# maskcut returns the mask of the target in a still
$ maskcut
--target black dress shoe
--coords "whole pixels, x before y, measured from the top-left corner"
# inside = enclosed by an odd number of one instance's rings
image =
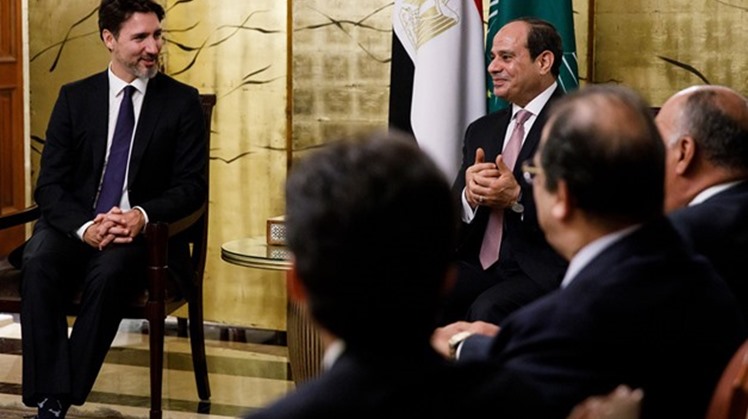
[[[36,419],[64,419],[70,405],[55,398],[47,397],[37,404],[38,408]]]

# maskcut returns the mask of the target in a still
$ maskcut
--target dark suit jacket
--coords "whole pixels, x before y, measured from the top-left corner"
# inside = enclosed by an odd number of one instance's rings
[[[695,250],[707,257],[728,284],[739,302],[746,320],[748,320],[748,264],[745,259],[748,255],[748,181],[745,181],[711,197],[702,203],[680,209],[669,215],[676,229]]]
[[[128,172],[129,199],[132,206],[140,206],[146,211],[151,221],[173,221],[194,211],[204,201],[207,191],[204,168],[207,163],[204,120],[197,90],[160,73],[149,81],[135,132]],[[62,87],[50,118],[40,171],[34,197],[41,210],[40,225],[51,227],[72,236],[79,227],[93,218],[93,206],[104,165],[107,143],[108,111],[108,79],[106,71]],[[184,258],[187,249],[184,243],[174,243],[180,259]]]
[[[540,141],[541,132],[549,113],[549,105],[563,94],[559,86],[554,92],[550,100],[542,110],[528,133],[518,156],[513,172],[522,189],[520,203],[525,207],[522,215],[508,209],[504,211],[504,231],[499,264],[503,261],[515,261],[520,269],[542,288],[549,290],[557,287],[566,268],[566,261],[551,248],[538,225],[535,205],[531,187],[523,179],[521,167],[523,161],[531,159],[536,151]],[[470,124],[467,128],[462,152],[463,158],[462,166],[453,185],[453,190],[459,200],[465,185],[465,172],[468,167],[474,164],[476,148],[483,148],[486,161],[494,161],[501,152],[507,128],[511,119],[511,106],[502,110],[482,117]],[[490,208],[479,206],[472,223],[461,223],[460,240],[458,251],[459,258],[480,267],[478,256],[490,213]]]
[[[366,360],[346,351],[336,362],[332,368],[313,380],[301,384],[293,391],[278,401],[263,409],[247,413],[245,418],[256,419],[344,418],[369,419],[410,419],[415,418],[446,419],[480,417],[489,412],[500,418],[526,418],[524,410],[539,398],[521,380],[503,376],[499,380],[492,366],[480,363],[459,365],[449,364],[432,352],[410,360],[388,360],[386,355],[376,360]],[[514,399],[512,404],[502,403],[509,398]]]
[[[589,263],[566,288],[558,290],[517,311],[502,323],[501,330],[495,339],[467,339],[461,350],[461,360],[488,355],[499,363],[503,371],[510,371],[532,382],[544,396],[544,405],[556,413],[547,417],[565,417],[574,405],[591,394],[606,394],[620,383],[644,390],[642,418],[703,418],[714,387],[729,359],[745,337],[743,323],[737,305],[728,288],[705,259],[693,255],[664,217],[644,226],[607,248]]]

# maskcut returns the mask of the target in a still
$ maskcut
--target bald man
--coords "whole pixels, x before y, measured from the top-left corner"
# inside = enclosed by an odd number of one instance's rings
[[[748,265],[745,261],[748,249],[748,102],[744,96],[729,88],[721,86],[695,86],[678,92],[665,103],[657,116],[656,121],[666,147],[665,206],[675,227],[697,251],[707,257],[726,281],[739,301],[744,316],[748,320]]]

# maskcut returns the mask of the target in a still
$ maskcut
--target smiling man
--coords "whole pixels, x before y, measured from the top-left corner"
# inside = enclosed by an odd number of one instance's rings
[[[535,19],[519,19],[508,23],[494,36],[488,70],[493,80],[495,94],[510,103],[509,107],[474,121],[467,129],[463,146],[463,162],[453,188],[461,203],[462,226],[458,251],[459,275],[442,320],[443,324],[458,320],[481,320],[497,324],[511,312],[558,287],[566,262],[547,244],[538,226],[530,186],[521,181],[520,163],[533,155],[537,147],[550,103],[563,94],[556,81],[561,63],[562,51],[561,39],[555,28],[547,22]]]
[[[38,407],[38,418],[64,418],[69,405],[85,403],[121,321],[126,297],[141,290],[145,258],[145,249],[141,233],[147,221],[173,221],[196,209],[205,198],[206,182],[203,175],[206,161],[204,120],[197,90],[159,73],[159,54],[163,44],[161,23],[165,10],[153,0],[102,0],[99,11],[100,36],[111,55],[110,67],[105,71],[62,87],[49,122],[39,176],[34,196],[42,214],[24,251],[22,293],[23,400],[26,405]],[[185,243],[170,242],[171,253],[176,255],[168,264],[183,284],[183,292],[190,295],[188,275],[180,275],[187,265],[188,249]],[[79,289],[82,293],[81,309],[68,338],[65,304]]]

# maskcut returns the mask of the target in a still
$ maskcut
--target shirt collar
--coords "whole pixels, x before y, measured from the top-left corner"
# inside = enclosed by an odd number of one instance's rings
[[[745,181],[746,180],[739,180],[735,181],[729,182],[711,186],[705,189],[695,196],[692,200],[688,205],[691,206],[699,204],[705,201],[715,195],[721,192],[737,185]]]
[[[115,96],[120,95],[119,94],[128,84],[134,86],[139,93],[145,94],[149,78],[138,78],[134,79],[131,83],[127,83],[114,74],[111,69],[111,63],[108,68],[108,76],[109,86],[110,92],[114,93]]]
[[[569,264],[566,272],[561,284],[561,288],[567,287],[582,269],[588,265],[591,261],[603,251],[617,241],[630,234],[640,227],[640,223],[617,231],[612,233],[607,234],[589,243],[583,247],[574,255]]]
[[[345,342],[340,339],[336,339],[325,349],[322,361],[322,366],[325,371],[330,369],[345,350]]]
[[[534,98],[523,108],[515,104],[512,104],[512,111],[513,119],[519,110],[524,109],[532,113],[532,116],[537,117],[542,110],[550,99],[554,92],[557,87],[557,82],[555,82]]]

